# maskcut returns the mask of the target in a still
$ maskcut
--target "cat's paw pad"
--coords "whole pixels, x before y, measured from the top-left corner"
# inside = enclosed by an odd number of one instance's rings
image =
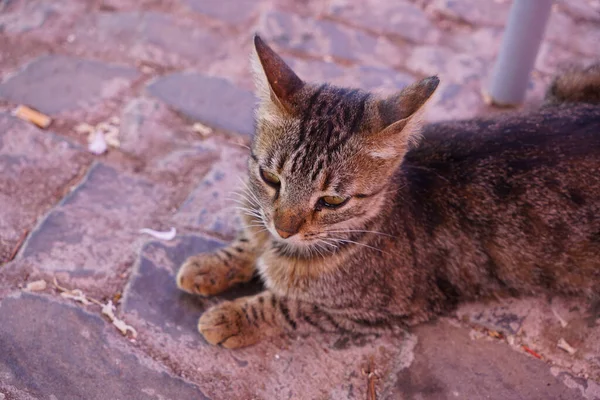
[[[259,338],[257,332],[251,324],[247,320],[244,315],[242,308],[234,302],[225,302],[209,309],[200,318],[198,324],[198,329],[208,343],[215,345],[220,345],[226,348],[237,348],[247,346],[256,343]]]
[[[176,279],[177,286],[182,290],[192,294],[197,294],[205,296],[215,295],[227,289],[226,274],[222,263],[218,258],[211,254],[203,254],[195,256],[189,257],[182,265],[179,270]]]

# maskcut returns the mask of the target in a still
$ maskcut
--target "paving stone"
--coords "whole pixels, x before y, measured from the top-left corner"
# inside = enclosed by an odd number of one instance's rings
[[[476,55],[464,53],[457,53],[446,47],[432,45],[416,46],[411,53],[405,64],[408,69],[427,75],[438,75],[443,82],[454,82],[463,84],[472,81],[480,80],[487,72],[487,63],[482,59]]]
[[[235,0],[183,0],[192,10],[216,18],[220,19],[232,25],[236,25],[244,22],[256,14],[258,3],[257,1],[246,1],[242,2]]]
[[[109,166],[99,163],[93,166],[81,184],[62,201],[60,205],[50,212],[37,229],[31,235],[22,252],[22,258],[38,265],[41,271],[49,274],[60,273],[67,278],[69,285],[87,289],[106,291],[116,290],[114,285],[120,281],[120,274],[127,272],[135,260],[135,250],[140,247],[144,237],[137,232],[142,228],[169,229],[159,224],[160,216],[170,213],[169,190],[163,186],[158,186],[146,180],[121,173]]]
[[[148,86],[147,90],[152,95],[160,99],[176,110],[196,120],[201,121],[211,126],[249,136],[253,134],[254,119],[253,112],[256,100],[252,92],[239,88],[227,80],[200,74],[188,73],[175,73],[160,78]]]
[[[89,156],[78,147],[48,131],[42,131],[27,123],[4,113],[0,113],[0,266],[7,260],[23,233],[34,228],[37,219],[47,212],[49,208],[60,200],[62,193],[87,166],[91,161]]]
[[[549,76],[553,76],[560,73],[563,70],[572,66],[586,66],[598,62],[598,58],[594,56],[582,55],[577,55],[564,49],[561,45],[554,42],[546,41],[541,45],[535,65],[535,69]]]
[[[366,398],[366,379],[360,371],[367,366],[368,358],[372,355],[382,382],[410,364],[416,339],[410,335],[400,337],[386,336],[353,337],[348,335],[309,335],[299,338],[275,337],[250,347],[233,351],[207,345],[196,330],[198,316],[210,306],[228,298],[248,295],[261,289],[259,284],[243,285],[222,296],[207,298],[194,297],[178,291],[174,282],[176,270],[186,257],[221,246],[221,242],[189,234],[169,243],[150,242],[145,246],[125,294],[123,308],[127,321],[138,329],[138,340],[143,348],[155,358],[163,360],[175,370],[184,373],[186,378],[200,386],[205,394],[215,399],[281,399],[285,398],[304,399],[334,399],[345,400]]]
[[[400,89],[414,82],[418,79],[414,76],[385,67],[367,66],[362,66],[344,67],[334,63],[315,60],[304,60],[293,57],[285,57],[287,64],[303,79],[310,82],[326,82],[340,86],[353,87],[357,87],[365,90],[382,92],[383,93],[391,93]]]
[[[139,97],[130,100],[124,105],[120,116],[119,137],[121,143],[120,150],[134,156],[143,163],[139,169],[144,175],[149,176],[159,182],[168,182],[181,187],[181,193],[185,198],[187,187],[195,187],[210,168],[211,163],[219,158],[220,144],[212,138],[206,139],[201,138],[192,128],[188,122],[183,120],[164,103],[153,97]]]
[[[480,88],[476,89],[456,83],[450,82],[446,82],[442,80],[430,103],[427,104],[427,115],[426,120],[430,122],[437,122],[458,119],[465,119],[474,117],[483,114],[487,107],[480,92]]]
[[[16,4],[8,10],[1,10],[0,17],[0,32],[11,34],[21,34],[31,30],[42,26],[48,17],[52,15],[55,11],[51,4],[41,4],[29,1],[24,3],[20,8]]]
[[[569,400],[582,398],[578,391],[569,388],[551,374],[550,369],[544,362],[508,349],[505,344],[486,340],[471,340],[466,329],[456,327],[446,322],[439,322],[432,325],[418,326],[414,331],[419,340],[414,352],[414,361],[410,367],[401,371],[397,376],[396,385],[387,398],[392,399],[416,399],[431,400],[459,398],[500,400],[509,399],[557,399]]]
[[[214,232],[228,238],[233,238],[239,228],[239,220],[237,210],[238,203],[236,201],[237,197],[234,193],[244,189],[243,181],[247,173],[247,163],[248,151],[242,148],[223,147],[220,160],[216,161],[201,183],[194,189],[183,203],[173,218],[174,222],[188,230],[200,229],[206,232]]]
[[[211,30],[198,24],[197,21],[174,17],[164,13],[139,11],[141,12],[97,12],[89,15],[84,23],[80,23],[75,35],[76,39],[73,45],[81,47],[83,51],[92,51],[118,55],[126,60],[148,61],[161,65],[181,65],[181,63],[204,65],[217,57],[224,46],[225,39]]]
[[[114,329],[97,314],[92,314],[78,307],[61,303],[43,296],[22,293],[5,299],[0,304],[0,378],[0,393],[18,390],[32,397],[56,399],[170,399],[174,400],[184,398],[207,399],[203,392],[193,385],[171,375],[146,356],[141,355],[129,348],[124,340],[114,338],[114,334],[107,334]]]
[[[77,109],[91,107],[106,98],[112,97],[129,86],[138,75],[135,69],[89,60],[60,55],[47,55],[35,60],[0,85],[0,98],[14,102],[29,105],[47,114],[56,114]]]
[[[329,12],[334,18],[338,18],[360,28],[398,37],[416,43],[430,43],[439,41],[440,31],[429,19],[427,14],[420,8],[414,4],[406,2],[369,0],[358,2],[347,0],[333,0],[329,6]]]
[[[555,9],[551,14],[546,28],[545,37],[546,40],[558,44],[563,48],[563,52],[573,53],[573,61],[577,64],[580,53],[597,59],[600,52],[600,30],[597,22],[576,21],[563,13],[557,12]]]
[[[265,40],[274,45],[289,51],[299,52],[323,58],[332,57],[368,65],[379,65],[390,66],[401,65],[404,58],[400,48],[394,45],[387,38],[376,36],[326,20],[318,20],[289,13],[277,11],[270,11],[262,14],[259,24],[259,32]]]
[[[503,36],[504,29],[499,27],[483,27],[473,30],[461,30],[451,35],[444,37],[444,41],[447,46],[460,52],[466,54],[488,61],[494,62],[498,54]]]
[[[600,381],[600,327],[590,316],[587,311],[586,301],[579,299],[567,299],[555,297],[550,305],[546,299],[536,298],[514,299],[504,299],[501,303],[495,302],[486,305],[477,303],[463,305],[457,312],[458,317],[477,326],[482,326],[514,337],[516,343],[526,345],[534,350],[554,365],[571,371],[576,374],[589,376],[593,380]],[[574,357],[558,348],[557,343],[561,337],[578,350]]]
[[[226,245],[222,242],[211,238],[194,235],[179,236],[175,241],[167,243],[157,242],[149,242],[143,247],[139,264],[126,291],[123,303],[123,311],[129,313],[135,313],[138,318],[153,325],[182,343],[192,343],[196,345],[204,343],[196,328],[198,318],[204,309],[220,300],[258,293],[263,286],[257,282],[236,288],[223,295],[209,299],[189,295],[176,288],[175,277],[178,268],[188,257],[199,253],[213,251]]]
[[[428,9],[433,12],[438,13],[452,19],[465,22],[476,25],[489,26],[505,26],[510,8],[511,0],[487,1],[467,1],[445,0],[433,0]]]
[[[593,0],[564,0],[556,2],[556,8],[569,16],[576,21],[589,21],[600,22],[600,2]]]

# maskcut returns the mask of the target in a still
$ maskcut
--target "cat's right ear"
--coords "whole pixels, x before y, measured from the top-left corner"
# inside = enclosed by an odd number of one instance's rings
[[[285,114],[289,114],[293,113],[294,100],[297,93],[303,88],[305,84],[283,60],[280,56],[275,53],[258,35],[254,35],[254,51],[252,57],[252,67],[255,79],[255,83],[257,88],[257,94],[263,106],[275,106],[275,109]]]
[[[404,155],[411,144],[418,141],[422,124],[421,119],[425,105],[432,96],[439,84],[439,80],[435,75],[410,85],[399,92],[391,96],[376,102],[377,116],[374,120],[377,132],[368,136],[371,149],[371,155],[377,158],[390,159],[396,159]]]

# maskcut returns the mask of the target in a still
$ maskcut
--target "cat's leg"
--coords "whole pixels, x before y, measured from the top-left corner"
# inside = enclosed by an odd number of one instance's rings
[[[341,313],[333,313],[317,305],[277,295],[269,291],[265,291],[257,295],[240,298],[233,301],[224,302],[209,309],[200,318],[198,324],[199,331],[209,343],[229,348],[237,348],[251,345],[267,337],[284,333],[339,332],[370,333],[392,328],[393,318],[382,318],[353,310],[353,315],[345,315]]]
[[[181,266],[176,277],[176,282],[179,288],[189,293],[206,296],[218,294],[235,285],[251,280],[255,271],[255,263],[263,250],[264,238],[260,236],[250,235],[249,232],[244,232],[228,246],[209,253],[202,253],[188,258]]]

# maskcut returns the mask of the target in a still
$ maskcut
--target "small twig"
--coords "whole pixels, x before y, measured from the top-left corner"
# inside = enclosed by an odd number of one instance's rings
[[[10,262],[11,261],[15,258],[25,241],[29,232],[30,231],[26,228],[20,237],[9,257],[6,262]]]
[[[56,288],[62,293],[76,294],[80,294],[82,297],[91,302],[101,307],[105,306],[104,305],[104,304],[97,300],[82,294],[78,289],[72,290],[63,287],[59,285],[57,280],[55,276],[53,279],[53,283]],[[77,291],[77,293],[73,292]]]
[[[377,400],[375,385],[376,381],[378,378],[376,371],[375,373],[373,356],[370,356],[367,372],[363,370],[363,374],[367,376],[367,385],[368,383],[367,392],[367,400]]]
[[[526,345],[522,345],[522,349],[526,352],[535,357],[539,359],[542,359],[542,356],[538,354],[538,353],[531,349],[527,346]]]

